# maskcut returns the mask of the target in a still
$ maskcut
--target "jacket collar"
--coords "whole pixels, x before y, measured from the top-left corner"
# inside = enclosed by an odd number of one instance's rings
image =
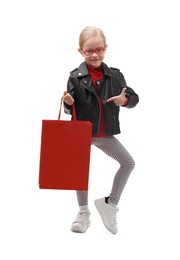
[[[80,64],[79,68],[73,71],[71,75],[74,77],[81,77],[88,76],[89,74],[86,62],[84,62]],[[112,70],[104,63],[102,63],[103,67],[104,75],[106,75],[112,77]]]

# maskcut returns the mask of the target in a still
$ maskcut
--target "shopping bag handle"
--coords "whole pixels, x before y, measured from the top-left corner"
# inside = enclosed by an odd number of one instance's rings
[[[73,118],[72,119],[73,121],[77,121],[76,116],[75,107],[73,102],[72,106]],[[60,104],[60,108],[58,118],[58,120],[60,120],[61,112],[62,105],[63,101],[63,97],[62,96]]]

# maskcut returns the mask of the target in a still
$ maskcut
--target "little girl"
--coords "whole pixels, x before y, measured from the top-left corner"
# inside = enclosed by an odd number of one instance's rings
[[[67,85],[67,91],[64,92],[64,97],[63,97],[65,112],[68,114],[72,114],[72,105],[74,102],[77,120],[83,120],[92,122],[92,144],[114,159],[119,163],[120,167],[115,174],[111,191],[107,197],[95,200],[95,205],[101,217],[103,224],[111,233],[116,234],[118,230],[116,217],[118,209],[117,206],[121,195],[129,176],[135,165],[134,160],[122,144],[113,136],[120,133],[119,116],[120,107],[133,108],[139,102],[139,98],[132,88],[128,87],[126,84],[125,78],[119,69],[108,67],[103,61],[107,48],[106,39],[102,30],[96,27],[85,27],[82,31],[79,38],[79,48],[78,50],[84,59],[84,62],[80,64],[80,66],[71,72]],[[90,225],[90,212],[88,208],[88,191],[77,191],[77,198],[80,209],[75,220],[72,225],[71,231],[76,232],[85,232]]]

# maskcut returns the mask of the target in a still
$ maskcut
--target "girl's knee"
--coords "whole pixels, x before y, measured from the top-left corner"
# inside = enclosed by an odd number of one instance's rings
[[[130,171],[132,171],[135,167],[135,162],[133,158],[132,157],[128,159],[123,166]]]
[[[130,164],[132,168],[132,171],[135,167],[135,163],[134,159],[131,159],[131,163]]]

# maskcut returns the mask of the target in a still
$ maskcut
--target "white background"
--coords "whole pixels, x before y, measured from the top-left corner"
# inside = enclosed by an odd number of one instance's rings
[[[140,0],[84,1],[53,1],[42,0],[20,1],[1,0],[0,5],[0,117],[1,121],[0,136],[0,233],[1,242],[0,259],[16,259],[99,259],[148,260],[171,259],[180,260],[179,243],[180,239],[179,188],[180,179],[179,158],[179,89],[180,42],[179,37],[179,8],[178,1],[155,0],[147,1]],[[123,73],[129,86],[139,94],[140,102],[137,107],[131,110],[121,108],[121,133],[118,137],[136,160],[136,167],[131,176],[121,198],[118,216],[119,233],[115,236],[106,231],[94,206],[94,199],[106,196],[110,193],[112,180],[118,165],[93,147],[91,155],[89,204],[91,212],[92,224],[86,234],[75,234],[70,231],[70,226],[76,215],[78,208],[74,191],[56,191],[38,190],[38,175],[41,129],[41,119],[57,119],[60,99],[65,88],[69,73],[83,61],[77,50],[79,33],[87,25],[99,26],[105,33],[108,45],[105,61],[109,66],[118,67]]]

